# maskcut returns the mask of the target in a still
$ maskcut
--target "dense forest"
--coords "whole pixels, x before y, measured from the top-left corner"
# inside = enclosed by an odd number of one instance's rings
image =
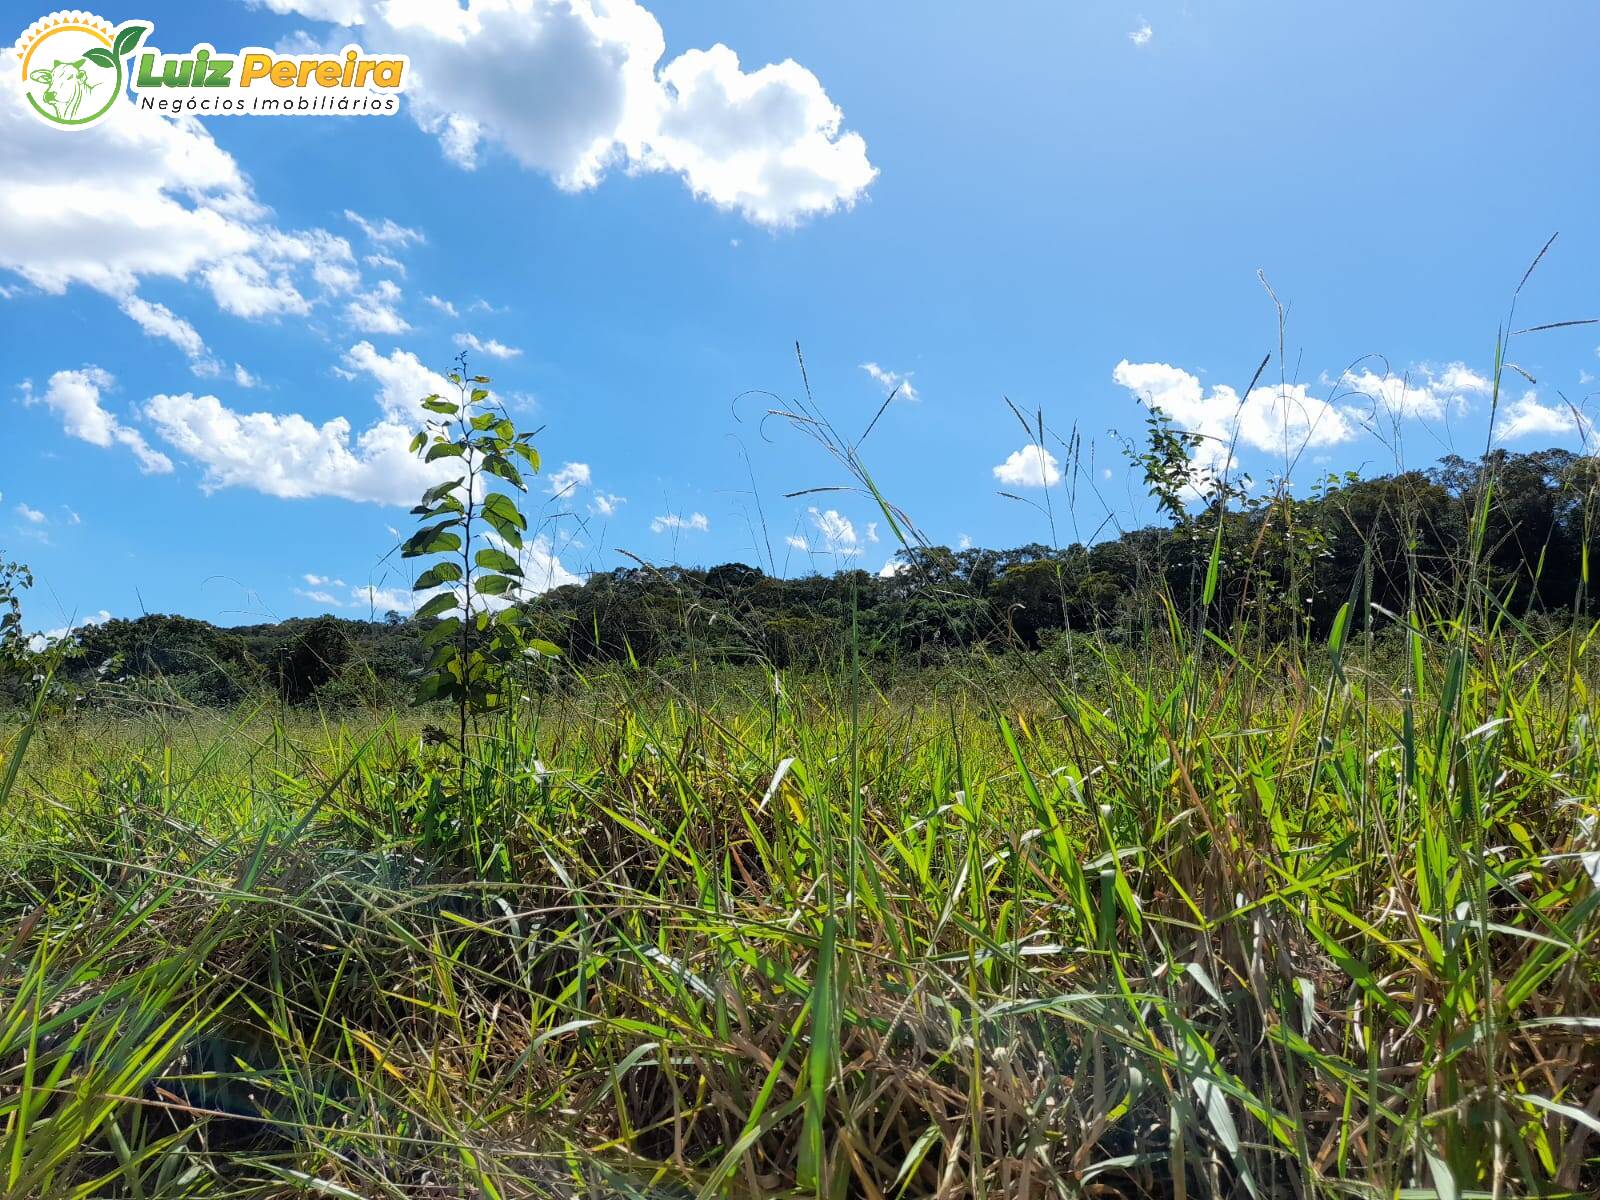
[[[1520,612],[1539,614],[1589,607],[1585,552],[1596,547],[1592,507],[1600,477],[1595,458],[1547,450],[1521,454],[1499,451],[1476,463],[1451,456],[1432,469],[1371,478],[1331,477],[1306,498],[1237,491],[1196,509],[1168,497],[1169,525],[1123,531],[1086,545],[1029,544],[1008,550],[915,546],[898,554],[891,572],[853,570],[783,579],[738,562],[702,568],[640,566],[606,571],[540,596],[531,608],[536,628],[577,667],[613,660],[668,666],[689,661],[758,661],[795,669],[836,658],[855,639],[865,657],[909,665],[937,663],[956,653],[1046,649],[1068,631],[1097,631],[1127,642],[1146,636],[1153,623],[1194,620],[1208,564],[1218,551],[1219,585],[1207,618],[1273,640],[1324,635],[1343,603],[1371,627],[1430,604],[1432,595],[1455,595],[1471,562],[1469,521],[1481,488],[1494,487],[1477,577]],[[59,677],[80,696],[161,693],[193,703],[226,705],[273,692],[290,702],[381,703],[401,697],[424,656],[416,623],[394,612],[378,622],[325,617],[226,628],[182,616],[150,615],[85,627],[75,634]]]

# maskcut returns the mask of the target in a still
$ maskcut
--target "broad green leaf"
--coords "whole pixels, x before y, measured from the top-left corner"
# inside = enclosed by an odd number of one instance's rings
[[[461,626],[461,618],[451,615],[440,620],[423,634],[421,638],[422,644],[426,647],[431,647],[446,639],[453,638],[459,634]]]
[[[422,574],[413,585],[413,591],[431,590],[444,584],[460,581],[463,572],[459,564],[446,561],[435,564]]]
[[[526,530],[527,522],[510,497],[500,492],[489,493],[483,502],[482,509],[485,516],[493,522],[504,522],[519,530]]]
[[[463,456],[465,451],[463,446],[458,443],[450,442],[438,442],[429,448],[424,457],[424,462],[431,462],[442,458]]]
[[[427,620],[452,610],[458,606],[458,599],[453,593],[445,592],[428,601],[415,615],[418,620]]]
[[[402,557],[414,557],[425,554],[447,552],[459,549],[461,544],[460,536],[447,531],[461,524],[459,517],[421,528],[402,544]]]
[[[518,576],[522,574],[520,566],[516,560],[502,550],[491,547],[479,550],[473,559],[477,566]]]
[[[474,585],[475,591],[481,595],[501,595],[520,585],[520,581],[503,575],[487,575],[479,578]]]
[[[490,473],[508,481],[520,490],[526,490],[526,485],[521,475],[509,460],[500,455],[492,455],[484,460],[484,469]]]

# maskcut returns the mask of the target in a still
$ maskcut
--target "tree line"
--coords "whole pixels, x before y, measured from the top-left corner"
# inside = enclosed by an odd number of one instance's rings
[[[1530,453],[1495,451],[1477,462],[1449,456],[1432,468],[1363,479],[1351,474],[1325,479],[1306,497],[1232,490],[1196,507],[1167,503],[1168,523],[1127,530],[1086,545],[1028,544],[1004,551],[917,544],[901,550],[887,574],[858,569],[784,579],[739,562],[705,568],[635,566],[609,570],[543,594],[524,609],[529,628],[578,670],[615,662],[668,668],[692,662],[756,662],[803,671],[857,652],[870,660],[920,666],[974,651],[1033,652],[1077,631],[1135,643],[1156,625],[1203,620],[1270,640],[1323,637],[1347,601],[1358,625],[1395,620],[1400,613],[1450,610],[1469,572],[1513,613],[1593,612],[1586,565],[1597,544],[1593,510],[1600,479],[1595,458],[1554,449]],[[114,620],[78,630],[58,673],[63,685],[91,701],[96,694],[171,695],[193,703],[225,705],[272,693],[291,703],[387,703],[408,695],[427,658],[418,621],[392,612],[377,622],[318,617],[228,628],[173,614]],[[1492,497],[1475,567],[1471,518],[1485,487]],[[1218,575],[1213,603],[1202,607],[1203,585],[1214,556]]]

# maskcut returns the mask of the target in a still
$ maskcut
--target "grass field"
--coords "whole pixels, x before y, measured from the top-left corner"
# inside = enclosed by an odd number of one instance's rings
[[[857,669],[798,679],[752,670],[573,677],[479,732],[459,796],[453,756],[430,743],[417,716],[87,715],[13,725],[0,782],[0,1194],[10,1196],[1340,1196],[1593,1195],[1600,1187],[1600,755],[1588,625],[1538,636],[1502,612],[1495,620],[1418,623],[1380,655],[1364,633],[1339,631],[1310,667],[1293,647],[1249,653],[1172,628],[1137,655],[1084,641],[1078,682],[1028,666],[978,677],[956,670],[879,684]]]

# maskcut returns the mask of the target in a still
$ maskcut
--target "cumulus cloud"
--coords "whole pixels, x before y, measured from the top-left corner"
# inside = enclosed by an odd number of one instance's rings
[[[900,373],[882,368],[875,362],[860,363],[860,368],[884,388],[886,392],[893,393],[898,389],[898,394],[903,398],[909,400],[918,400],[919,396],[911,381],[911,373]]]
[[[811,548],[815,551],[846,557],[855,557],[864,553],[853,522],[834,509],[820,510],[816,507],[810,507],[808,513],[818,535]]]
[[[412,352],[396,349],[385,356],[364,340],[345,353],[340,370],[348,380],[366,376],[376,385],[377,418],[358,434],[345,416],[315,423],[299,413],[239,412],[211,395],[156,395],[146,403],[144,413],[167,443],[205,469],[202,485],[207,491],[242,486],[287,500],[323,496],[409,507],[420,492],[448,475],[448,459],[427,465],[410,452],[409,443],[425,415],[418,402],[427,394],[446,394],[452,389],[445,378],[425,367]]]
[[[225,311],[245,319],[307,313],[323,287],[312,268],[334,269],[354,262],[348,242],[319,229],[289,231],[274,225],[233,158],[216,144],[208,130],[195,118],[174,119],[121,104],[101,123],[66,140],[27,113],[18,72],[0,72],[0,145],[6,146],[6,170],[0,176],[0,265],[46,293],[60,294],[73,286],[87,286],[113,297],[147,332],[171,340],[195,362],[204,350],[194,327],[162,306],[136,298],[143,279],[195,281]]]
[[[1462,412],[1473,397],[1487,396],[1492,389],[1491,381],[1461,362],[1455,362],[1439,368],[1424,364],[1403,375],[1377,373],[1368,368],[1345,373],[1338,382],[1344,400],[1352,407],[1351,401],[1360,400],[1374,415],[1379,411],[1392,418],[1440,419],[1451,409]]]
[[[562,563],[550,537],[544,533],[527,540],[519,557],[523,572],[524,592],[537,594],[559,587],[583,583],[583,578],[569,570]]]
[[[15,509],[16,513],[27,522],[37,525],[47,523],[47,517],[43,512],[32,508],[25,503],[19,503]]]
[[[1058,459],[1049,451],[1035,444],[1029,444],[1013,452],[1001,463],[992,468],[993,475],[1000,482],[1011,486],[1030,487],[1051,487],[1061,479]]]
[[[283,499],[299,499],[322,496],[400,505],[414,504],[417,495],[442,477],[438,464],[425,464],[408,449],[414,431],[412,425],[383,419],[354,437],[349,419],[337,416],[318,425],[298,413],[240,412],[229,408],[214,396],[186,394],[152,396],[145,406],[145,414],[172,447],[206,469],[201,486],[208,491],[241,486]]]
[[[1233,440],[1259,450],[1294,453],[1303,448],[1335,445],[1354,440],[1359,430],[1339,407],[1310,394],[1306,385],[1258,386],[1242,398],[1231,386],[1221,385],[1207,389],[1194,374],[1164,363],[1132,363],[1123,359],[1113,370],[1113,380],[1133,393],[1145,406],[1165,412],[1181,428],[1204,438],[1192,458],[1197,474],[1214,475],[1227,468]]]
[[[43,395],[35,395],[31,383],[24,383],[22,390],[24,404],[42,403],[58,418],[66,435],[103,448],[121,444],[133,452],[143,473],[170,473],[174,467],[167,456],[153,449],[138,430],[124,425],[119,418],[102,404],[102,392],[114,387],[114,378],[107,372],[95,366],[86,366],[82,370],[59,370],[51,376]]]
[[[702,512],[693,512],[687,517],[677,514],[667,514],[653,518],[650,525],[651,531],[658,534],[673,530],[704,532],[709,530],[708,518]]]
[[[353,298],[346,307],[346,318],[352,326],[363,332],[392,335],[408,331],[410,327],[396,309],[403,295],[393,280],[384,279],[377,282],[372,289]]]
[[[589,485],[591,475],[590,466],[581,462],[567,462],[560,468],[550,474],[547,481],[549,494],[556,496],[568,496],[578,488]]]
[[[814,506],[807,509],[808,516],[815,531],[815,536],[789,535],[784,539],[790,547],[803,553],[828,554],[841,557],[858,557],[864,553],[863,542],[851,521],[834,509],[822,510]],[[866,541],[878,541],[874,526],[868,526]]]
[[[524,167],[545,173],[569,191],[594,187],[612,167],[677,173],[696,196],[762,225],[783,226],[854,203],[876,176],[861,135],[844,129],[842,113],[812,72],[790,59],[748,72],[725,44],[687,51],[658,68],[665,51],[665,34],[653,14],[634,0],[478,0],[433,4],[349,0],[267,0],[274,10],[363,28],[362,41],[409,54],[413,73],[406,106],[421,126],[437,137],[446,156],[465,169],[476,167],[488,146],[504,151]],[[328,45],[340,44],[343,35],[329,31]]]
[[[877,573],[879,578],[892,578],[909,570],[910,563],[897,558],[892,558],[884,563]]]
[[[1136,46],[1146,46],[1153,37],[1153,29],[1148,21],[1142,21],[1140,25],[1128,34],[1129,40]]]
[[[494,339],[481,340],[469,331],[456,334],[453,340],[458,347],[482,353],[497,359],[511,359],[521,355],[523,350],[502,343]]]
[[[626,502],[626,498],[619,495],[601,492],[596,492],[590,503],[590,512],[603,517],[610,517],[616,514],[619,506]]]
[[[424,302],[449,317],[454,318],[459,316],[456,306],[450,301],[435,295],[430,294],[423,296]]]
[[[1530,390],[1501,408],[1495,430],[1496,440],[1511,441],[1533,437],[1566,438],[1582,435],[1588,437],[1588,423],[1580,420],[1579,414],[1567,405],[1546,405],[1539,400],[1535,391]]]
[[[387,355],[381,355],[370,341],[363,340],[350,348],[342,358],[344,375],[349,379],[365,374],[379,386],[375,398],[385,417],[418,424],[426,415],[418,404],[427,395],[450,395],[455,389],[443,375],[425,366],[414,353],[396,348]]]

